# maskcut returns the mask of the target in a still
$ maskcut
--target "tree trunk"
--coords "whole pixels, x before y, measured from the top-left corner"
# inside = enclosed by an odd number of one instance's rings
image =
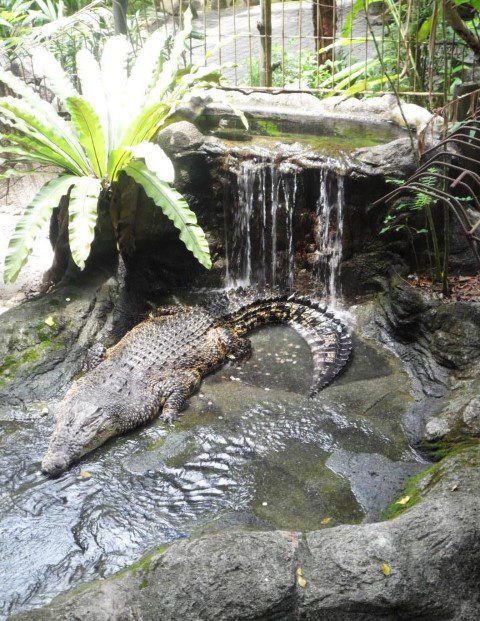
[[[113,0],[113,9],[114,25],[116,34],[121,34],[128,35],[128,30],[126,17],[127,7],[127,0]]]
[[[337,14],[336,9],[336,0],[314,0],[312,6],[312,10],[313,26],[315,42],[315,49],[317,53],[322,49],[333,43],[335,39]],[[321,52],[318,57],[318,65],[324,64],[328,60],[333,60],[333,48],[325,52]]]

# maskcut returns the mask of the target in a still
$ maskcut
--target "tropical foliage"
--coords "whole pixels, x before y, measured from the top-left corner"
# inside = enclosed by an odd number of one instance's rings
[[[146,193],[178,229],[180,238],[202,265],[209,269],[211,262],[206,238],[187,202],[173,187],[174,175],[172,163],[162,149],[151,141],[158,130],[172,122],[179,105],[195,90],[219,81],[218,68],[181,67],[186,44],[192,29],[192,14],[188,10],[184,17],[184,26],[172,41],[167,41],[163,33],[157,30],[145,44],[128,72],[130,45],[124,36],[113,36],[106,42],[100,64],[86,48],[77,53],[78,76],[81,89],[77,90],[51,52],[39,48],[35,53],[36,60],[42,68],[48,87],[58,98],[70,116],[70,122],[61,117],[54,106],[44,100],[22,81],[6,70],[0,70],[0,79],[15,95],[0,98],[0,122],[10,129],[0,137],[4,146],[0,148],[7,176],[22,174],[35,171],[40,166],[50,165],[61,172],[57,177],[45,184],[27,207],[11,238],[5,262],[5,282],[14,282],[30,254],[36,236],[62,197],[68,196],[69,239],[72,258],[80,268],[84,268],[94,236],[99,197],[111,201],[121,175],[127,175],[144,188]]]

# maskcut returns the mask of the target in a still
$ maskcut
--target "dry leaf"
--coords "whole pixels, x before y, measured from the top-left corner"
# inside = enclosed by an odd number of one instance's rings
[[[388,564],[384,563],[381,566],[382,574],[383,572],[384,576],[388,576],[391,572],[390,566]]]
[[[55,325],[55,322],[52,316],[48,316],[44,321],[44,322],[47,326],[52,327]]]
[[[394,504],[403,505],[404,505],[408,503],[411,497],[407,495],[395,502],[397,503]]]
[[[81,471],[79,475],[85,478],[91,478],[92,475],[91,474],[89,471]]]
[[[307,583],[305,579],[303,577],[299,576],[297,577],[297,581],[298,585],[302,588],[305,588]]]
[[[456,491],[458,488],[458,484],[454,484],[451,489],[451,491]]]
[[[326,517],[322,519],[321,522],[322,525],[326,525],[330,523],[332,518],[330,517]]]
[[[301,567],[298,567],[296,573],[297,577],[297,581],[298,585],[302,588],[305,588],[307,583],[304,577],[303,576],[303,572]]]

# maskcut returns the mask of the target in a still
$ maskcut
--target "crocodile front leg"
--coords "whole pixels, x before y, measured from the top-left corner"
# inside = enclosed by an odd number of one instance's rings
[[[171,424],[178,416],[179,413],[185,408],[187,399],[197,390],[201,382],[202,376],[198,371],[192,370],[180,370],[173,371],[171,376],[163,383],[162,389],[163,393],[166,397],[161,416],[166,422]]]

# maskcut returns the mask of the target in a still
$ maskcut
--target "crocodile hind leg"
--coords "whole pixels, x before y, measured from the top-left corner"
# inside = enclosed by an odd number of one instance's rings
[[[236,335],[233,331],[225,331],[224,336],[225,342],[228,350],[227,359],[233,362],[237,363],[250,357],[252,353],[252,348],[251,341],[245,337]]]
[[[201,382],[202,376],[198,371],[192,370],[178,370],[173,373],[171,378],[167,379],[163,387],[164,393],[166,396],[161,416],[167,423],[171,423],[177,418],[179,413],[185,408],[187,399],[197,390]]]

